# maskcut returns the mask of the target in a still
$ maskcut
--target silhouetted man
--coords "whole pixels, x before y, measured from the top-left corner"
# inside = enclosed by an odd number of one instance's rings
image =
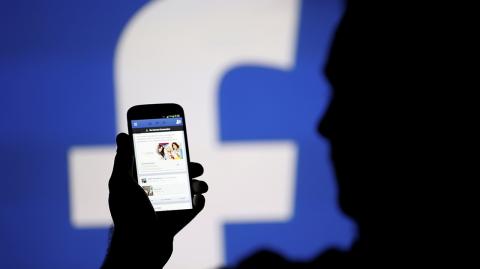
[[[425,40],[417,37],[416,27],[423,27],[416,20],[414,13],[419,13],[427,19],[427,14],[421,14],[419,6],[400,7],[399,2],[385,1],[348,1],[344,16],[338,27],[331,49],[327,65],[323,69],[333,87],[333,97],[329,107],[318,126],[319,133],[330,141],[331,156],[335,169],[338,187],[338,198],[342,211],[353,219],[358,224],[358,236],[351,248],[345,251],[331,249],[308,261],[292,261],[270,250],[262,250],[242,261],[233,268],[334,268],[366,266],[370,268],[388,268],[441,261],[429,240],[432,234],[429,230],[439,225],[424,227],[424,215],[430,214],[432,207],[419,214],[416,209],[421,205],[411,191],[418,187],[423,179],[419,169],[415,170],[419,155],[425,152],[409,143],[420,138],[420,130],[414,123],[415,116],[409,114],[418,112],[414,106],[422,91],[419,78],[424,78],[429,70],[420,67],[424,55],[417,55]],[[429,154],[424,158],[418,167],[426,166]],[[399,196],[398,191],[408,189]],[[421,34],[429,35],[427,30]],[[442,237],[440,233],[434,237]]]

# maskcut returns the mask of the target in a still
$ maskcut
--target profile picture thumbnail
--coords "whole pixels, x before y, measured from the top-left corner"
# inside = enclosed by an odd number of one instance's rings
[[[157,153],[159,154],[161,160],[179,160],[183,159],[182,147],[180,143],[176,142],[171,142],[169,143],[158,143],[157,149]]]

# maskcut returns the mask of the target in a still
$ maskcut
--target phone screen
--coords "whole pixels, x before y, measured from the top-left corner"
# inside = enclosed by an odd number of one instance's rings
[[[131,121],[137,176],[139,185],[143,188],[156,211],[166,211],[173,210],[192,209],[191,193],[188,169],[187,151],[185,142],[184,119],[179,115],[169,115],[161,118],[149,119],[136,119]]]

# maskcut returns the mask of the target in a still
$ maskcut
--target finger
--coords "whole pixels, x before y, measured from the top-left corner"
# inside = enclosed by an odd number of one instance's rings
[[[189,170],[191,179],[192,178],[198,177],[202,175],[204,171],[204,169],[202,165],[198,163],[194,162],[190,162],[189,165]]]
[[[117,143],[117,153],[115,157],[113,169],[111,177],[108,184],[110,192],[122,192],[126,191],[131,190],[131,186],[134,181],[132,178],[130,173],[131,171],[133,160],[132,148],[130,141],[130,136],[121,132],[117,137],[116,141]]]
[[[117,174],[123,175],[128,173],[131,171],[133,162],[133,154],[132,145],[131,141],[130,136],[124,133],[118,134],[116,139],[117,147],[117,151],[115,159],[113,171],[112,175],[119,175]]]
[[[205,204],[205,199],[203,195],[199,194],[195,195],[194,196],[193,201],[193,205],[195,213],[195,215],[197,214],[204,208]]]
[[[192,190],[194,194],[199,194],[206,193],[208,190],[208,185],[206,182],[198,180],[192,180]]]

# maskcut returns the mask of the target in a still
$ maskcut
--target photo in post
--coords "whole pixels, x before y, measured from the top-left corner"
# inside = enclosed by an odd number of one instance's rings
[[[161,142],[163,143],[158,143],[157,150],[161,160],[181,160],[183,159],[183,155],[181,145],[179,142],[175,142],[167,143]]]

